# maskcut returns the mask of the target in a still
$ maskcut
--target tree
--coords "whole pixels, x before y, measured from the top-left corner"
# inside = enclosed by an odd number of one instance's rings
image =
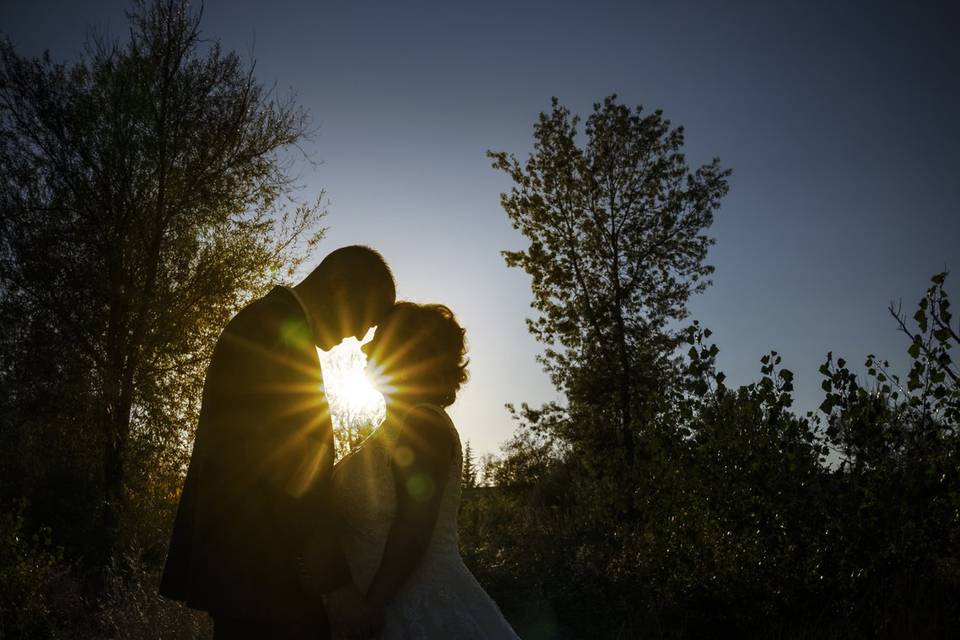
[[[474,459],[470,441],[468,440],[464,448],[462,465],[461,484],[463,488],[474,488],[477,484],[477,479],[478,473]]]
[[[627,617],[644,615],[643,603],[654,603],[655,565],[635,566],[653,542],[664,542],[656,533],[678,521],[679,501],[665,496],[690,495],[679,465],[689,457],[677,406],[684,395],[685,368],[674,353],[689,333],[676,327],[686,316],[688,298],[708,286],[712,268],[704,262],[712,240],[705,233],[727,188],[727,175],[716,159],[692,172],[682,153],[683,129],[672,128],[659,110],[645,116],[640,107],[629,109],[611,96],[594,106],[580,137],[579,120],[554,98],[550,113],[541,113],[534,127],[534,149],[525,164],[505,152],[488,152],[494,166],[513,180],[512,190],[501,195],[501,206],[528,243],[524,250],[502,252],[508,265],[529,273],[537,318],[528,320],[529,331],[546,346],[541,361],[567,402],[510,410],[521,426],[494,470],[495,483],[507,489],[510,540],[523,546],[517,552],[485,540],[506,567],[521,556],[533,576],[523,590],[543,596],[555,615],[581,635],[580,620],[589,620],[597,636],[629,635]],[[600,609],[619,613],[596,616]]]
[[[0,42],[0,309],[4,323],[0,385],[13,390],[3,436],[22,449],[38,438],[65,453],[81,452],[90,457],[75,474],[83,486],[95,486],[100,521],[91,537],[105,540],[98,558],[102,561],[112,553],[127,507],[154,498],[169,501],[170,486],[159,479],[179,478],[198,409],[203,372],[217,335],[233,313],[250,297],[264,292],[286,266],[291,270],[320,237],[320,204],[289,204],[292,185],[282,153],[307,135],[308,117],[291,99],[279,99],[263,87],[236,54],[200,37],[200,15],[190,11],[187,0],[136,2],[130,15],[130,40],[124,44],[94,40],[81,60],[69,66],[52,62],[48,53],[38,60],[20,58],[9,41]]]
[[[728,170],[722,170],[717,159],[691,172],[682,153],[683,128],[672,128],[659,110],[644,116],[640,106],[633,110],[618,103],[614,94],[595,106],[585,125],[586,141],[579,145],[578,118],[553,97],[551,113],[541,113],[534,127],[534,150],[525,164],[504,152],[488,152],[494,167],[507,173],[515,184],[509,193],[501,194],[501,203],[513,225],[530,241],[526,250],[502,252],[509,266],[523,268],[532,278],[533,304],[540,316],[527,322],[531,333],[547,346],[542,361],[557,387],[566,394],[571,412],[597,412],[598,420],[574,419],[572,439],[596,436],[623,445],[632,460],[637,422],[649,418],[651,401],[678,340],[669,323],[685,318],[689,295],[703,291],[714,268],[703,263],[712,240],[704,234],[727,188]]]
[[[651,442],[665,446],[643,466],[644,485],[634,486],[638,507],[633,513],[614,513],[583,486],[599,484],[580,456],[558,447],[554,428],[521,429],[492,466],[495,489],[473,498],[460,522],[464,559],[498,601],[522,635],[547,628],[550,637],[832,637],[940,637],[960,620],[960,431],[957,426],[958,390],[953,352],[960,341],[945,286],[947,273],[936,274],[910,321],[897,305],[890,310],[908,340],[909,372],[901,378],[874,354],[866,357],[867,384],[860,380],[846,360],[829,355],[822,368],[826,424],[812,411],[801,417],[793,414],[793,375],[775,350],[761,357],[760,379],[737,388],[729,387],[715,365],[719,350],[696,320],[685,331],[687,361],[670,394],[679,408],[668,417],[681,437]],[[532,426],[551,425],[556,413],[539,411]],[[839,454],[838,464],[826,464],[830,448]]]
[[[945,285],[947,272],[935,273],[910,322],[899,305],[888,307],[899,329],[909,340],[910,369],[904,378],[890,370],[889,362],[869,353],[865,360],[868,384],[863,384],[844,358],[834,359],[831,351],[820,369],[825,398],[820,408],[827,415],[826,440],[840,456],[837,477],[842,484],[832,528],[836,535],[851,541],[850,548],[835,550],[837,559],[830,562],[849,580],[851,592],[873,589],[880,580],[913,580],[922,575],[921,584],[911,588],[923,597],[941,597],[945,592],[941,585],[931,594],[923,594],[919,587],[929,589],[941,581],[960,594],[960,438],[960,374],[950,352],[960,346],[960,329],[955,328]],[[952,616],[960,615],[952,605]]]
[[[936,274],[911,323],[898,307],[889,309],[908,338],[912,367],[903,382],[872,354],[865,363],[873,388],[862,387],[843,359],[823,364],[826,424],[818,414],[793,415],[793,376],[775,350],[762,357],[759,380],[731,389],[715,364],[719,350],[699,321],[681,329],[689,296],[707,286],[711,268],[703,264],[710,239],[703,235],[726,188],[726,175],[715,161],[691,173],[679,151],[683,137],[657,114],[643,117],[607,99],[588,120],[582,145],[577,132],[578,119],[557,104],[534,125],[534,151],[524,166],[506,153],[491,153],[495,166],[511,175],[515,187],[501,198],[507,214],[529,243],[524,251],[504,252],[508,264],[530,273],[537,319],[527,321],[533,334],[546,345],[544,364],[567,402],[511,410],[520,427],[491,470],[496,489],[471,502],[464,535],[465,557],[490,591],[515,607],[512,620],[523,633],[576,637],[702,637],[724,635],[847,637],[941,635],[958,620],[960,467],[958,371],[950,353],[959,343],[944,285],[946,273]],[[838,467],[826,465],[830,448],[841,455]]]

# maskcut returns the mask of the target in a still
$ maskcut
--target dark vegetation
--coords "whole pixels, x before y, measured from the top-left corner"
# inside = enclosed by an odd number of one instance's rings
[[[502,152],[490,157],[516,184],[501,203],[529,247],[504,257],[531,276],[534,310],[529,330],[545,345],[543,362],[565,403],[512,409],[518,428],[499,459],[465,465],[461,536],[466,561],[525,638],[866,637],[942,637],[960,624],[960,389],[951,351],[960,341],[950,312],[945,273],[935,275],[913,316],[890,309],[914,364],[900,376],[880,356],[867,356],[865,380],[843,358],[825,358],[821,412],[799,416],[792,411],[792,375],[775,351],[763,358],[758,381],[735,389],[726,385],[708,329],[687,317],[687,300],[709,285],[708,230],[728,185],[718,160],[691,171],[682,153],[683,134],[660,114],[628,109],[612,97],[597,105],[584,126],[556,101],[534,126],[534,152],[525,164]],[[0,638],[183,638],[209,635],[206,618],[158,597],[156,585],[189,451],[205,366],[216,336],[238,307],[284,277],[318,238],[319,205],[285,205],[292,186],[283,156],[307,133],[307,118],[294,103],[266,91],[236,56],[199,37],[199,19],[183,1],[135,4],[128,44],[93,41],[86,57],[72,66],[21,59],[7,40],[0,43],[0,510]]]
[[[0,382],[0,503],[4,508],[0,600],[0,635],[93,637],[121,627],[126,635],[182,637],[194,618],[158,600],[154,581],[163,559],[195,423],[206,364],[218,333],[244,302],[267,291],[319,239],[317,223],[324,211],[317,205],[291,205],[285,153],[307,134],[307,115],[293,103],[264,89],[237,55],[201,38],[198,17],[180,0],[134,4],[127,44],[93,40],[85,57],[71,66],[19,57],[8,40],[0,41]]]
[[[463,508],[462,536],[469,563],[526,638],[686,638],[731,636],[787,638],[948,637],[960,622],[960,390],[951,351],[960,343],[945,287],[947,273],[935,274],[912,319],[891,305],[892,324],[904,333],[912,367],[901,377],[880,356],[867,355],[865,381],[829,352],[820,370],[824,399],[817,413],[793,413],[793,374],[774,350],[762,358],[758,381],[738,388],[726,386],[709,329],[687,319],[686,301],[705,286],[712,269],[703,263],[713,214],[727,186],[717,160],[691,172],[682,154],[682,129],[672,128],[659,111],[646,116],[609,98],[594,107],[579,145],[578,119],[557,103],[534,124],[534,151],[525,165],[505,153],[490,153],[495,167],[510,174],[515,188],[501,197],[505,212],[530,243],[525,251],[504,253],[508,265],[522,267],[531,277],[535,317],[529,329],[546,346],[543,363],[567,403],[514,409],[517,434],[487,471],[495,490],[473,493]]]

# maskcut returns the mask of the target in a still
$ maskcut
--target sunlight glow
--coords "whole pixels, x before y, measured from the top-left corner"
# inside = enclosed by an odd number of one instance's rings
[[[327,352],[318,349],[323,374],[325,391],[335,429],[354,429],[366,427],[375,428],[385,418],[385,404],[383,395],[372,386],[365,372],[366,356],[361,350],[361,346],[372,339],[374,330],[372,328],[361,342],[351,336]]]

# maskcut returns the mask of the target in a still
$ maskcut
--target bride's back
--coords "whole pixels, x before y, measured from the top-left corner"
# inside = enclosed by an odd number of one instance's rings
[[[342,517],[342,542],[356,582],[362,589],[368,586],[379,565],[385,542],[395,518],[398,504],[396,478],[392,465],[410,464],[411,451],[403,445],[400,435],[404,426],[399,420],[388,418],[376,431],[336,465],[334,472],[335,490]],[[459,561],[458,530],[457,518],[461,494],[462,450],[459,435],[452,421],[443,409],[434,405],[419,405],[438,414],[449,430],[454,446],[440,500],[437,520],[424,556],[416,573],[443,559]],[[414,475],[399,489],[411,493],[414,499],[426,499],[437,489],[428,477]]]

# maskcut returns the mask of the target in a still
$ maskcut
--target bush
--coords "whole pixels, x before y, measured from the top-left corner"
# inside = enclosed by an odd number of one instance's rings
[[[20,501],[0,514],[0,637],[15,637],[48,638],[57,637],[56,628],[58,613],[53,596],[57,582],[63,578],[67,572],[62,557],[62,550],[52,547],[50,529],[41,528],[31,533],[26,526],[24,515],[27,505],[25,501]]]
[[[465,559],[524,637],[692,638],[728,635],[777,638],[948,637],[960,623],[960,390],[950,352],[960,341],[951,326],[944,274],[937,274],[919,306],[912,328],[897,310],[893,313],[910,340],[911,371],[903,382],[872,354],[864,362],[871,387],[864,387],[842,358],[823,363],[824,416],[792,414],[792,375],[775,351],[763,357],[760,380],[735,390],[715,370],[716,346],[703,343],[710,333],[694,324],[687,336],[690,347],[684,369],[654,401],[660,407],[634,426],[641,453],[631,466],[612,443],[583,437],[591,423],[565,424],[604,413],[594,408],[523,407],[520,429],[491,473],[496,485],[465,501],[460,526]]]
[[[203,639],[212,638],[212,622],[207,614],[193,610],[177,602],[161,597],[158,592],[161,571],[144,563],[136,550],[129,550],[108,568],[104,593],[98,604],[96,617],[100,631],[104,638],[120,638],[134,640],[156,640]]]

